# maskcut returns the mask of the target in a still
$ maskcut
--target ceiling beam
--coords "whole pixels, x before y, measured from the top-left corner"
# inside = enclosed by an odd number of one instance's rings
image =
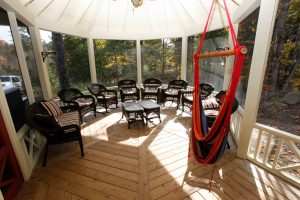
[[[91,6],[95,0],[91,0],[87,7],[84,9],[80,8],[82,9],[78,9],[80,10],[84,10],[83,14],[82,12],[80,13],[75,13],[75,16],[78,15],[78,17],[76,17],[74,21],[76,22],[73,24],[78,25],[82,19],[86,14],[91,7]]]
[[[44,8],[41,9],[43,10],[41,10],[37,13],[35,17],[37,17],[43,12],[52,4],[54,0],[50,0],[52,1],[48,2]]]
[[[126,6],[125,11],[123,15],[122,27],[121,31],[122,29],[122,32],[125,32],[125,28],[127,19],[128,17],[128,13],[129,5],[130,5],[129,1],[124,1],[125,4],[126,2]]]
[[[57,12],[60,13],[56,16],[58,16],[56,20],[57,21],[59,21],[63,15],[64,13],[64,12],[69,5],[71,1],[72,0],[68,0],[68,2],[64,5],[66,6],[64,6],[60,9],[61,10]]]
[[[177,21],[178,21],[182,31],[183,35],[181,36],[185,36],[185,30],[184,25],[182,21],[176,14],[176,9],[174,7],[173,1],[175,0],[172,0],[172,4],[170,1],[171,0],[167,0],[168,4],[171,5],[169,8],[172,7],[172,10],[174,14],[174,16],[176,16]]]
[[[31,26],[35,24],[35,19],[32,13],[26,9],[26,7],[17,0],[1,0],[0,2],[0,6],[7,11],[11,11],[15,13],[16,17],[28,26]]]
[[[102,7],[104,3],[104,0],[101,0],[101,3],[99,0],[96,2],[99,2],[97,6],[96,7],[98,6],[99,8],[95,10],[99,12],[96,12],[96,16],[94,21],[92,22],[88,28],[89,37],[91,35],[91,31],[95,25],[100,15],[100,12]]]
[[[245,19],[248,16],[256,9],[260,6],[261,0],[257,0],[247,1],[245,0],[238,8],[235,12],[233,16],[233,23],[239,23]]]
[[[178,4],[182,7],[187,16],[191,19],[191,20],[196,26],[198,24],[196,20],[195,22],[195,20],[183,5],[180,0],[177,0]]]

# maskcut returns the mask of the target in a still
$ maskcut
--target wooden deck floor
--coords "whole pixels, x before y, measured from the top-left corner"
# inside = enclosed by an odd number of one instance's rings
[[[74,143],[49,147],[50,155],[47,167],[36,169],[31,178],[22,188],[18,195],[17,200],[26,199],[46,200],[55,199],[92,199],[96,200],[109,199],[123,199],[127,200],[136,199],[168,199],[172,200],[181,199],[195,199],[199,200],[206,199],[212,200],[217,199],[247,199],[251,200],[260,199],[284,199],[295,200],[300,199],[300,191],[282,180],[254,165],[247,161],[238,159],[232,151],[227,151],[223,157],[218,163],[218,169],[214,176],[211,193],[208,189],[208,185],[212,172],[212,166],[198,164],[194,159],[191,150],[189,158],[189,132],[191,125],[190,116],[181,114],[173,108],[169,109],[164,108],[162,112],[162,124],[154,120],[154,124],[150,123],[148,127],[144,127],[140,124],[133,124],[131,129],[127,129],[126,119],[121,119],[120,109],[111,110],[110,114],[100,114],[94,119],[89,119],[82,130],[85,146],[85,157],[81,158],[78,149],[78,145]]]

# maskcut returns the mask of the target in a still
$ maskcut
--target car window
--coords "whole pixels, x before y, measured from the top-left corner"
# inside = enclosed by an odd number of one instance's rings
[[[19,82],[19,80],[15,77],[13,77],[12,80],[14,82]]]
[[[10,78],[8,77],[3,77],[5,76],[1,77],[0,76],[1,82],[9,82],[10,80]]]

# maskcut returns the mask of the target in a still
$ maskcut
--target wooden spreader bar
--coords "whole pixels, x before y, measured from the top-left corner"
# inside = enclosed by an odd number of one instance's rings
[[[203,54],[197,53],[197,57],[200,58],[216,57],[225,56],[235,55],[235,54],[234,50],[226,50],[224,51],[218,51],[214,52],[204,53]],[[247,53],[247,49],[248,48],[244,47],[240,49],[241,54],[245,54]]]

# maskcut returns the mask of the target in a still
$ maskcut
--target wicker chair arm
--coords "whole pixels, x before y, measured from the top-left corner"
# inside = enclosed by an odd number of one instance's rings
[[[185,96],[189,96],[193,94],[193,91],[191,90],[183,90],[185,91],[181,91],[181,94]]]
[[[65,131],[66,130],[73,129],[77,129],[75,130],[80,131],[80,126],[79,126],[76,124],[72,124],[64,126],[61,128]]]
[[[95,98],[91,95],[83,95],[78,98],[89,98],[93,99]]]
[[[39,126],[39,127],[34,128],[37,129],[41,134],[47,138],[48,138],[54,135],[59,134],[60,134],[64,133],[64,129],[61,127],[51,128],[47,128]]]
[[[106,96],[102,93],[98,93],[100,94],[95,94],[95,96],[98,100],[99,98],[104,99],[105,97]]]
[[[115,90],[107,90],[104,92],[113,93],[117,95],[117,91]]]
[[[63,113],[71,111],[77,110],[77,106],[75,105],[65,105],[67,106],[62,106],[60,107],[63,112]],[[78,103],[77,101],[76,103]]]

